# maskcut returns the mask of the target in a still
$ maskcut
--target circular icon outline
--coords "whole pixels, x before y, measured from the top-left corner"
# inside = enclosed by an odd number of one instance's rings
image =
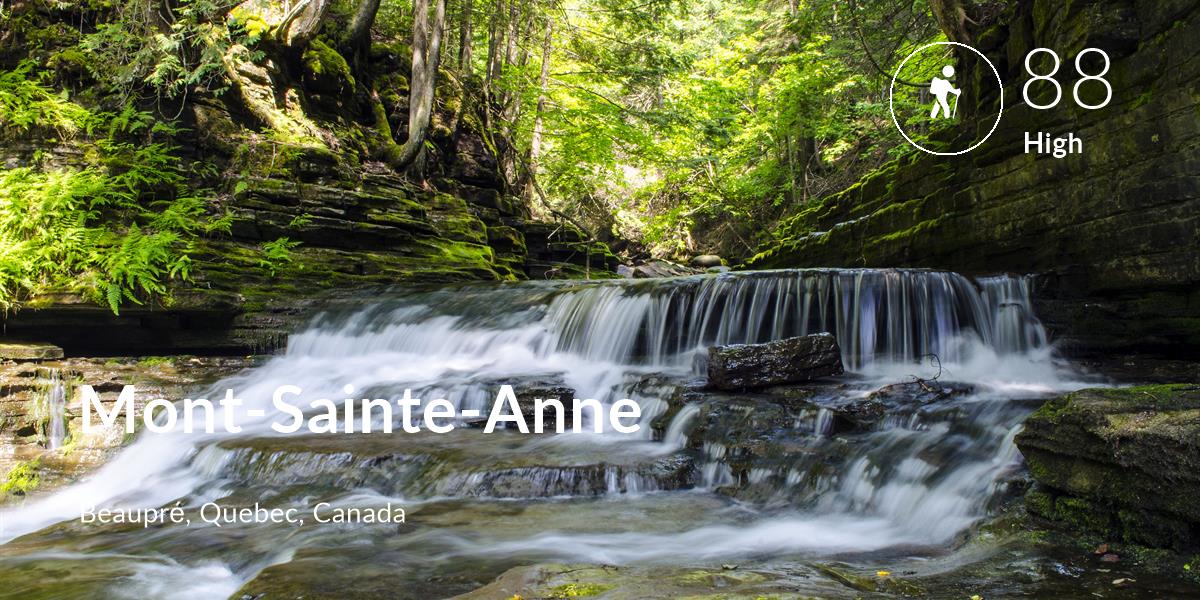
[[[995,66],[982,52],[968,45],[950,41],[934,42],[921,46],[908,55],[898,66],[889,86],[889,111],[897,129],[908,143],[914,147],[929,154],[939,156],[957,156],[965,154],[975,149],[987,141],[998,127],[1004,108],[1004,96],[1003,83]],[[894,110],[894,92],[895,84],[905,64],[915,55],[933,46],[959,46],[977,54],[991,69],[996,79],[1000,92],[1000,108],[992,127],[986,136],[981,140],[967,149],[955,152],[940,152],[927,149],[911,139],[900,125]]]

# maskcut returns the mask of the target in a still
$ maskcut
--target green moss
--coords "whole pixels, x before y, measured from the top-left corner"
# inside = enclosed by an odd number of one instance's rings
[[[1039,487],[1032,487],[1026,494],[1024,498],[1027,509],[1032,513],[1047,519],[1057,520],[1057,511],[1055,508],[1055,498],[1053,494],[1046,490]]]
[[[138,359],[138,366],[149,368],[154,368],[171,365],[173,361],[172,357],[162,356],[149,356]]]
[[[350,67],[344,58],[335,50],[318,38],[311,41],[304,53],[302,58],[304,65],[308,72],[316,76],[347,83],[352,87],[355,83]]]
[[[0,493],[22,496],[36,488],[40,481],[40,462],[38,458],[30,461],[20,462],[10,470],[3,484],[0,484]]]
[[[61,70],[82,71],[88,67],[89,63],[88,57],[79,47],[71,46],[54,53],[48,61],[48,65],[53,68]]]
[[[448,240],[439,240],[437,243],[444,257],[455,262],[472,263],[489,268],[494,261],[494,253],[491,247],[467,242],[459,242]]]
[[[607,584],[583,583],[570,583],[553,588],[550,593],[550,598],[572,598],[596,596],[605,592],[614,586]]]
[[[1064,496],[1056,499],[1055,506],[1057,517],[1069,526],[1075,529],[1100,533],[1107,533],[1112,529],[1111,525],[1112,521],[1110,512],[1103,508],[1091,502],[1079,498]]]

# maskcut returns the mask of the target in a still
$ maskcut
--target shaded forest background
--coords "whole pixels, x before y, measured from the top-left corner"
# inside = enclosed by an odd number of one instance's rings
[[[0,304],[14,308],[46,289],[67,286],[113,308],[167,294],[169,281],[190,278],[194,240],[228,233],[234,221],[228,198],[239,191],[239,177],[275,170],[287,154],[333,153],[328,169],[394,170],[417,184],[436,177],[446,159],[445,141],[468,129],[482,138],[506,193],[523,199],[535,217],[569,222],[630,258],[681,258],[709,251],[737,261],[772,239],[773,224],[823,195],[838,191],[896,155],[911,151],[893,129],[887,103],[890,72],[917,46],[946,38],[963,40],[997,8],[964,1],[706,0],[311,0],[226,2],[210,0],[9,0],[0,5],[0,136],[28,151],[0,174]],[[261,243],[261,267],[273,273],[299,243],[285,236]],[[215,102],[229,105],[249,135],[234,134],[193,108]],[[224,148],[220,159],[192,151],[194,138]]]

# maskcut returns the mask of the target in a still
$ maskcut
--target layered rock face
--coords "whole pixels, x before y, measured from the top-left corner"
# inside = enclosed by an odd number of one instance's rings
[[[1072,393],[1048,402],[1028,419],[1016,442],[1039,486],[1027,495],[1027,506],[1035,514],[1108,539],[1186,551],[1200,548],[1200,449],[1200,385],[1165,385],[1119,389],[1091,389]]]
[[[1200,220],[1200,95],[1200,62],[1193,59],[1200,50],[1200,9],[1192,2],[1175,1],[1136,6],[1127,2],[1015,2],[994,26],[970,43],[991,58],[1004,82],[1004,114],[995,133],[983,146],[963,156],[943,157],[914,152],[842,192],[801,210],[784,228],[780,240],[742,266],[749,268],[825,266],[866,267],[919,266],[974,273],[1005,271],[1039,274],[1038,314],[1076,354],[1137,350],[1194,357],[1200,354]],[[1022,100],[1025,55],[1038,46],[1052,49],[1063,59],[1057,77],[1064,97],[1052,110],[1031,110]],[[1105,78],[1112,86],[1112,102],[1099,110],[1080,109],[1072,98],[1075,55],[1088,47],[1104,50],[1112,60]],[[1083,141],[1083,152],[1058,159],[1046,154],[1025,154],[1024,134],[1074,135]],[[978,123],[985,133],[996,115],[997,99],[993,93],[964,108],[967,123]],[[992,76],[988,67],[975,64],[962,82],[966,87]],[[1088,102],[1102,101],[1103,88],[1093,82],[1081,86]],[[964,125],[964,138],[977,138],[974,126]]]
[[[105,461],[128,439],[124,414],[119,412],[113,426],[104,425],[93,412],[90,431],[84,432],[81,385],[92,385],[106,411],[115,412],[118,396],[126,384],[134,385],[136,390],[131,407],[132,417],[141,420],[144,404],[154,398],[182,399],[216,380],[233,374],[254,363],[253,359],[230,357],[178,357],[145,359],[74,359],[41,361],[15,360],[0,363],[0,473],[9,473],[22,465],[39,491],[71,481]],[[30,490],[0,489],[0,504]]]

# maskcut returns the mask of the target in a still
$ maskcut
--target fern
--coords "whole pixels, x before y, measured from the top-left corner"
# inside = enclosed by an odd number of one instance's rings
[[[192,242],[198,235],[230,230],[232,215],[209,216],[206,195],[188,188],[188,175],[180,169],[174,147],[156,138],[178,132],[172,124],[160,122],[151,114],[128,107],[116,113],[93,113],[46,87],[28,62],[11,71],[0,71],[0,132],[54,131],[61,137],[84,135],[86,164],[73,168],[34,166],[0,171],[0,309],[13,309],[31,296],[51,288],[71,288],[118,313],[124,302],[139,303],[169,295],[168,280],[190,278]]]
[[[291,240],[286,237],[280,237],[275,240],[262,244],[261,248],[263,255],[259,262],[259,266],[267,270],[273,278],[279,270],[293,262],[293,258],[291,252],[294,248],[300,245],[300,242]]]

